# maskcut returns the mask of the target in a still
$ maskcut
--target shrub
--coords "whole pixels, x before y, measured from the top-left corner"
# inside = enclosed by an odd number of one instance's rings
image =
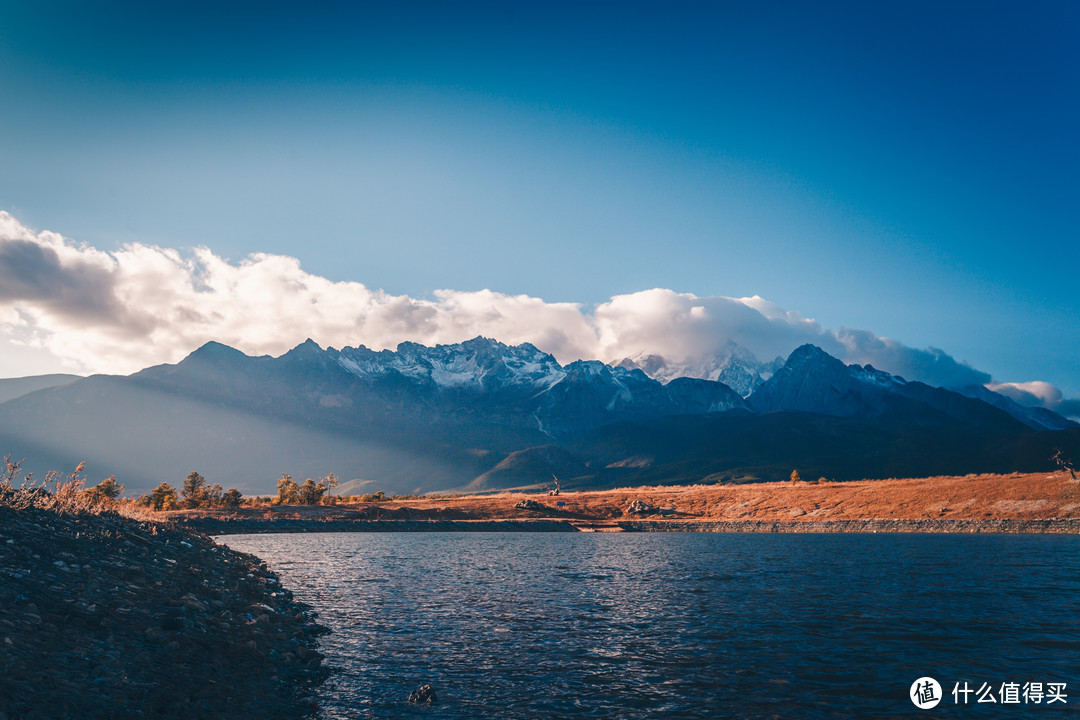
[[[62,512],[82,512],[95,511],[97,507],[88,493],[84,490],[85,478],[78,475],[85,469],[85,463],[80,463],[71,475],[64,475],[56,471],[49,471],[40,485],[35,482],[31,472],[27,474],[17,488],[12,483],[21,471],[21,461],[11,461],[10,456],[5,456],[4,461],[5,468],[0,471],[0,503],[15,510],[34,507]]]
[[[791,482],[795,483],[800,482],[801,479],[797,469],[792,471],[790,476]]]

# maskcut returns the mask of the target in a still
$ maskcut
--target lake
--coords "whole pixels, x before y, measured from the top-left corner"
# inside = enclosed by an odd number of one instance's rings
[[[1080,537],[1056,535],[774,534],[326,533],[222,536],[218,541],[265,559],[298,598],[314,606],[333,633],[321,639],[327,665],[338,670],[319,691],[320,718],[680,718],[1003,717],[1057,717],[1076,714],[1080,694]],[[940,705],[920,711],[908,697],[913,683],[924,676],[938,680]],[[424,683],[434,686],[439,702],[428,708],[408,704],[409,693]]]

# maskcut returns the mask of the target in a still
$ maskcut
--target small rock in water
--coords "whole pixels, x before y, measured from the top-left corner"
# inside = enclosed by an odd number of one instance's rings
[[[434,690],[429,684],[425,684],[412,692],[409,697],[409,702],[415,704],[428,704],[437,702],[437,697]]]

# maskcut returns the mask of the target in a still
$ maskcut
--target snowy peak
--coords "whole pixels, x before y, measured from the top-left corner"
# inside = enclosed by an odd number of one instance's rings
[[[361,378],[373,379],[393,373],[443,389],[470,389],[483,391],[507,387],[540,390],[549,387],[563,378],[566,373],[554,358],[528,343],[516,346],[508,346],[491,339],[478,337],[462,343],[429,347],[410,342],[399,344],[396,351],[373,351],[365,347],[342,349],[338,355],[338,363],[349,372]]]
[[[747,397],[779,368],[785,362],[780,357],[769,363],[763,363],[750,351],[730,340],[721,351],[715,354],[689,358],[679,361],[670,360],[655,354],[645,354],[624,358],[617,363],[618,367],[641,370],[650,377],[663,383],[668,383],[679,378],[693,378],[723,383],[743,397]]]
[[[805,344],[795,349],[789,356],[781,371],[785,373],[831,373],[844,370],[846,366],[839,360],[830,355],[820,348],[812,344]]]

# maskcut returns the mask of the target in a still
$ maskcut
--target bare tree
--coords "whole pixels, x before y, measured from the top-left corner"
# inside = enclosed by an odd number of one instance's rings
[[[1078,479],[1072,461],[1064,456],[1063,451],[1058,447],[1051,458],[1060,470],[1069,472],[1072,479]]]
[[[555,483],[555,490],[549,490],[548,493],[549,495],[558,496],[561,490],[560,483],[557,477],[553,473],[552,476]]]

